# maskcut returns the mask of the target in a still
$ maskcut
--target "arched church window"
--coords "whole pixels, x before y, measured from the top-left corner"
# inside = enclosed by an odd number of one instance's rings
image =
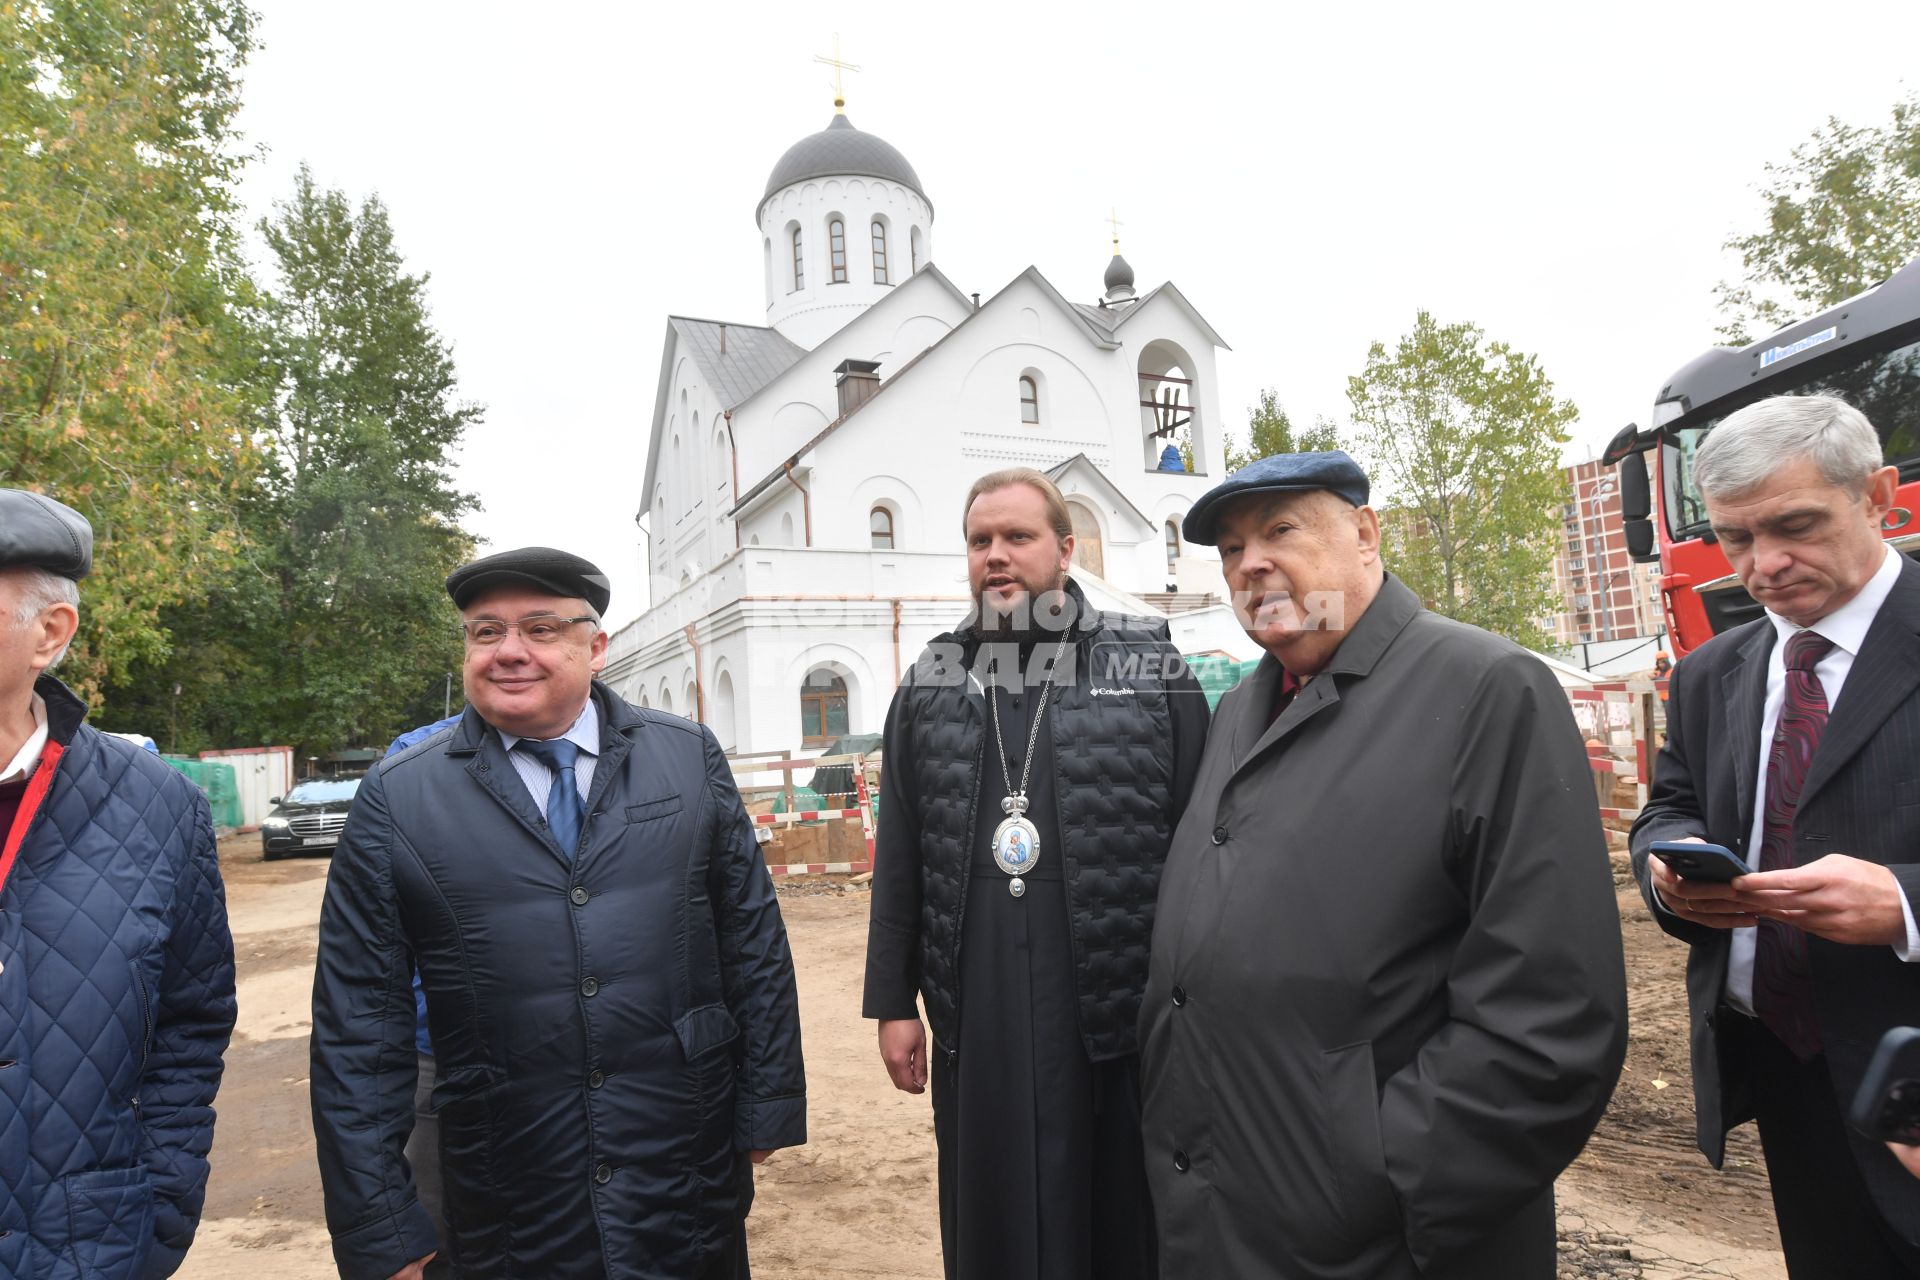
[[[830,241],[831,283],[848,283],[845,229],[843,220],[837,217],[829,221],[828,228]]]
[[[802,230],[796,226],[791,233],[792,255],[792,291],[799,291],[804,288],[804,268]]]
[[[874,283],[884,285],[889,284],[886,235],[885,224],[876,218],[871,225]]]
[[[875,506],[870,513],[870,538],[871,548],[890,550],[895,548],[893,515],[886,507]]]
[[[1172,574],[1175,570],[1177,558],[1180,554],[1180,537],[1176,520],[1170,519],[1166,523],[1164,529],[1168,573]]]
[[[849,732],[848,693],[844,679],[830,669],[821,668],[809,673],[803,683],[800,696],[803,745],[822,745]]]
[[[1040,421],[1037,387],[1035,379],[1030,376],[1022,376],[1019,380],[1019,385],[1021,404],[1021,419],[1023,423],[1037,425]]]
[[[922,230],[917,226],[912,226],[910,230],[910,244],[911,266],[912,272],[917,273],[923,264]]]

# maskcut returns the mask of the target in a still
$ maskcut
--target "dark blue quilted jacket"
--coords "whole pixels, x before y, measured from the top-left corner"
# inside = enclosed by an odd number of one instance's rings
[[[805,1086],[793,965],[772,881],[724,757],[709,730],[680,718],[632,707],[596,681],[602,743],[578,847],[563,853],[494,731],[470,705],[459,723],[380,763],[359,790],[330,869],[315,972],[311,1091],[318,1156],[336,1263],[343,1280],[382,1280],[439,1246],[463,1280],[686,1280],[706,1273],[751,1200],[749,1152],[805,1142]],[[417,1058],[411,974],[417,968],[429,1003],[447,1239],[437,1242],[403,1153],[414,1115]]]
[[[215,1095],[235,1015],[233,954],[208,807],[203,793],[153,755],[83,725],[85,706],[57,681],[43,676],[36,687],[47,704],[50,740],[64,748],[0,897],[0,1244],[0,1276],[13,1280],[114,1280],[168,1276],[181,1266],[204,1201]]]

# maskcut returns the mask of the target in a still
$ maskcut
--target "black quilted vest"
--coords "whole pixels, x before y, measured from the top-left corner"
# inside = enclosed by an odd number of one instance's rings
[[[1165,674],[1178,659],[1163,621],[1092,611],[1075,630],[1072,683],[1056,684],[1046,713],[1053,746],[1061,851],[1068,887],[1080,1028],[1091,1061],[1137,1053],[1136,1024],[1148,973],[1148,956],[1160,873],[1170,841],[1174,750]],[[974,636],[963,630],[935,638],[905,681],[921,830],[921,988],[933,1036],[944,1048],[958,1048],[963,997],[959,989],[960,951],[976,817],[976,788],[989,732],[984,694],[966,672]]]

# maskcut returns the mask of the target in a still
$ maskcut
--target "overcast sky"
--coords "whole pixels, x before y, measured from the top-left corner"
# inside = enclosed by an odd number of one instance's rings
[[[242,191],[254,217],[285,197],[303,160],[322,184],[383,198],[412,269],[429,273],[434,323],[454,347],[463,394],[488,406],[464,445],[458,479],[484,503],[472,526],[494,549],[542,542],[589,554],[614,577],[613,622],[643,605],[640,539],[634,520],[667,314],[755,323],[765,311],[755,208],[780,153],[831,119],[831,71],[812,62],[841,36],[852,122],[902,149],[935,205],[935,260],[963,291],[990,295],[1035,264],[1070,298],[1094,300],[1110,252],[1105,217],[1113,205],[1142,289],[1173,279],[1233,348],[1219,357],[1225,423],[1240,430],[1260,388],[1274,386],[1296,422],[1346,415],[1345,385],[1374,339],[1393,341],[1423,307],[1531,352],[1581,413],[1576,439],[1597,446],[1627,421],[1644,422],[1657,386],[1714,338],[1713,285],[1733,269],[1720,244],[1759,223],[1758,182],[1828,116],[1877,125],[1920,78],[1920,4],[1396,5],[711,5],[259,0],[261,49],[249,64],[241,128],[264,151]]]

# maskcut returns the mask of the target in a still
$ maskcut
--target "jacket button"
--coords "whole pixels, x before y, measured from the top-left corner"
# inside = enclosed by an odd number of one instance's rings
[[[1189,1158],[1184,1149],[1176,1149],[1173,1154],[1173,1163],[1176,1171],[1183,1173],[1188,1172],[1191,1166]]]
[[[593,1174],[595,1182],[599,1184],[606,1184],[612,1178],[612,1170],[608,1164],[602,1163],[596,1166]]]
[[[599,991],[599,984],[595,978],[589,977],[583,980],[580,985],[580,991],[584,997],[593,997]]]
[[[1172,1003],[1177,1007],[1183,1007],[1187,1002],[1187,994],[1183,986],[1175,985],[1171,991]]]
[[[1222,845],[1227,841],[1228,835],[1228,828],[1223,825],[1214,828],[1211,834],[1212,843],[1216,845]]]
[[[605,1076],[603,1071],[597,1069],[590,1072],[587,1082],[590,1089],[600,1089],[604,1083]]]
[[[591,894],[583,887],[575,886],[570,893],[570,900],[575,905],[585,905],[588,901]]]

